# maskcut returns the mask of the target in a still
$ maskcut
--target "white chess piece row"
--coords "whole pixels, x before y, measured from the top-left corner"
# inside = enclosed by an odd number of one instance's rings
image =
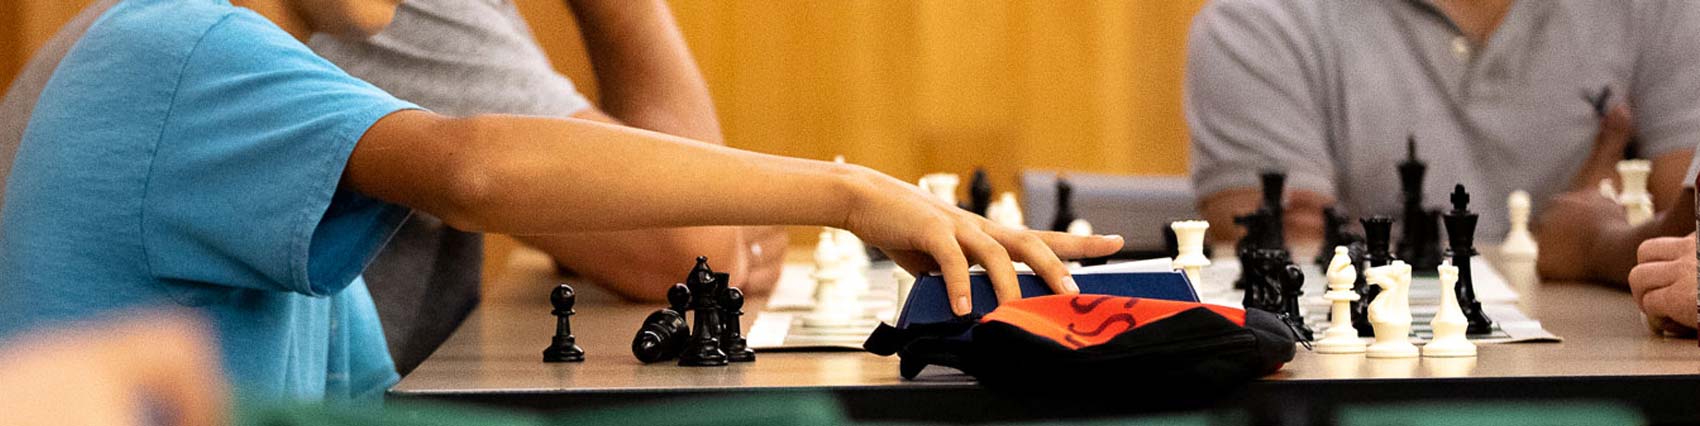
[[[1365,353],[1372,358],[1446,357],[1468,357],[1477,355],[1475,347],[1465,336],[1468,325],[1456,298],[1454,289],[1459,277],[1459,269],[1448,263],[1440,266],[1440,289],[1443,295],[1440,308],[1430,323],[1434,338],[1420,350],[1410,340],[1412,318],[1409,302],[1409,289],[1412,279],[1412,267],[1400,260],[1388,265],[1369,268],[1364,274],[1367,282],[1383,289],[1369,304],[1369,318],[1375,339],[1366,347],[1352,326],[1348,315],[1350,303],[1358,295],[1350,291],[1357,274],[1345,247],[1337,247],[1328,269],[1329,291],[1323,296],[1332,304],[1331,325],[1316,346],[1320,353]]]

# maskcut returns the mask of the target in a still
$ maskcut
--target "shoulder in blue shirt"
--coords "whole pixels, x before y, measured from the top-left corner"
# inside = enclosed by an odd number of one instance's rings
[[[0,337],[43,323],[117,315],[131,308],[185,306],[200,312],[217,328],[227,369],[242,391],[265,397],[373,399],[396,380],[371,301],[358,275],[409,211],[339,187],[340,177],[356,142],[377,119],[412,106],[344,73],[259,15],[213,0],[130,0],[113,7],[88,30],[57,68],[29,121],[6,192],[8,200],[0,214]]]

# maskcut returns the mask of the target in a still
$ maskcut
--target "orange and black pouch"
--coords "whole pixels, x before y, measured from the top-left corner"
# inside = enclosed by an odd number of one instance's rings
[[[951,367],[975,377],[983,385],[994,388],[1056,391],[1096,384],[1132,384],[1159,392],[1187,390],[1215,392],[1276,372],[1295,355],[1296,334],[1275,314],[1255,309],[1247,310],[1203,303],[1101,295],[1050,295],[1007,302],[984,316],[966,316],[939,323],[913,324],[901,329],[882,324],[863,345],[867,351],[884,356],[899,354],[901,375],[912,380],[928,365]]]

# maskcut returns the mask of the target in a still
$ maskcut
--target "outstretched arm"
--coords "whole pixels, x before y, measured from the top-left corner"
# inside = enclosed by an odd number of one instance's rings
[[[706,144],[668,135],[583,120],[490,115],[454,119],[411,109],[389,115],[372,126],[356,146],[345,173],[345,184],[369,196],[429,212],[460,229],[523,235],[661,227],[770,224],[829,226],[847,229],[885,251],[910,271],[942,271],[957,314],[968,312],[968,266],[976,262],[986,267],[1001,300],[1020,297],[1011,260],[1027,262],[1059,294],[1078,291],[1059,258],[1105,256],[1121,247],[1120,237],[1082,237],[1008,229],[938,201],[911,185],[863,167],[766,155]]]

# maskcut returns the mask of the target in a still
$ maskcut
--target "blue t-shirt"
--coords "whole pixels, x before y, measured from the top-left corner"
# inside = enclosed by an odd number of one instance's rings
[[[269,398],[372,400],[397,380],[369,294],[359,277],[362,270],[410,211],[338,186],[355,143],[380,117],[414,107],[342,72],[262,17],[221,0],[129,0],[107,11],[72,48],[47,84],[25,132],[7,188],[8,200],[0,214],[0,338],[46,323],[120,315],[129,308],[168,305],[188,306],[208,319],[218,334],[225,366],[238,390]]]

